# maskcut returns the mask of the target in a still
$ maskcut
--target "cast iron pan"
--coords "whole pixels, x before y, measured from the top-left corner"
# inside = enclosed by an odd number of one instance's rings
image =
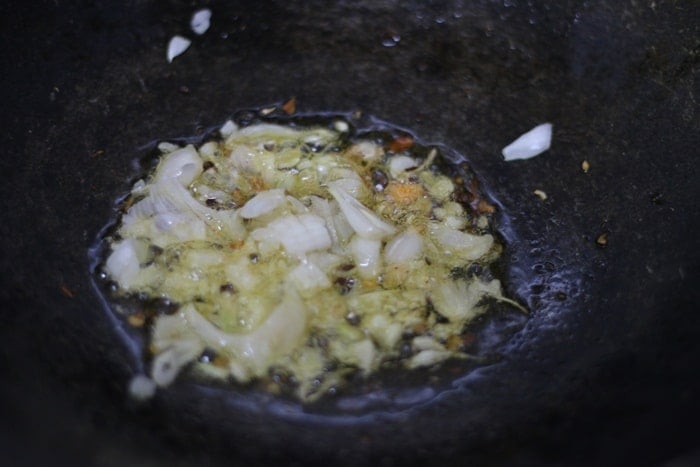
[[[279,463],[387,464],[470,461],[481,465],[594,464],[690,465],[700,460],[697,430],[700,390],[698,379],[698,190],[697,186],[699,19],[697,2],[512,1],[480,2],[292,2],[52,2],[3,6],[1,212],[0,431],[3,465],[177,465]],[[421,388],[414,400],[398,405],[391,394],[365,410],[303,408],[288,401],[259,402],[241,390],[208,389],[183,379],[143,406],[128,401],[124,385],[139,366],[93,286],[88,252],[138,171],[134,161],[160,140],[200,134],[241,110],[283,101],[295,95],[298,113],[361,111],[409,129],[425,141],[446,144],[467,157],[501,207],[499,227],[509,243],[504,267],[509,292],[527,304],[533,314],[495,347],[500,360],[477,370],[456,375],[436,388],[397,378],[392,387]],[[553,149],[530,161],[505,163],[499,150],[522,132],[546,120],[554,123]],[[188,33],[189,16],[199,6],[213,8],[213,27],[170,65],[165,61],[165,45],[171,35]],[[535,188],[547,192],[545,202],[532,194]],[[591,164],[587,174],[580,167],[584,159]]]

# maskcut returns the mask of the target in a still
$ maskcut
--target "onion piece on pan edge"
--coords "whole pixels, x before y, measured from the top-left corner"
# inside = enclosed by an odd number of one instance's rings
[[[528,159],[536,156],[548,150],[551,144],[552,130],[552,123],[545,123],[535,127],[529,131],[523,134],[502,150],[502,154],[506,161],[510,161],[520,159]]]

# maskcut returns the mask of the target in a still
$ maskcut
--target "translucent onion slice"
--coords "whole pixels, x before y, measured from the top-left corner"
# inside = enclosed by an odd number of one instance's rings
[[[202,160],[193,145],[189,145],[185,147],[171,152],[163,159],[158,168],[155,177],[157,181],[174,178],[178,180],[185,186],[189,185],[196,178],[201,174],[203,165]]]
[[[335,182],[328,182],[328,190],[338,203],[342,212],[356,233],[364,238],[379,240],[394,233],[397,229],[381,219],[372,211],[363,205]]]
[[[244,205],[239,211],[240,216],[245,219],[251,219],[256,218],[271,212],[286,201],[285,194],[283,189],[272,189],[259,192]]]
[[[173,59],[185,52],[191,44],[191,40],[179,35],[174,35],[170,40],[168,44],[166,57],[170,64],[173,60]]]
[[[158,386],[163,387],[167,386],[172,383],[182,368],[201,354],[204,349],[203,343],[196,339],[188,339],[179,341],[169,348],[155,357],[153,362],[151,374],[153,380]]]
[[[128,238],[112,246],[113,250],[106,262],[105,267],[105,271],[121,286],[128,289],[136,277],[140,270],[140,264],[146,259],[147,253],[147,246],[141,242],[133,238]]]
[[[332,244],[330,236],[322,218],[314,214],[304,214],[299,216],[287,215],[279,218],[270,223],[267,228],[277,241],[282,244],[287,252],[293,255],[302,255],[310,251],[328,249]]]
[[[308,296],[312,295],[318,291],[327,288],[331,286],[330,281],[325,273],[317,266],[313,263],[308,261],[303,261],[290,272],[288,277],[295,286],[302,296]]]
[[[212,14],[211,9],[202,9],[195,12],[192,17],[190,23],[191,28],[194,33],[198,35],[202,35],[209,29],[210,25],[210,21]]]
[[[423,240],[420,234],[411,228],[398,235],[388,242],[384,250],[384,258],[388,264],[396,264],[405,263],[419,257],[422,251],[423,245]]]
[[[389,166],[389,170],[392,177],[396,178],[403,173],[410,169],[418,167],[419,163],[413,158],[406,156],[395,156],[390,159]]]
[[[196,358],[205,346],[234,357],[242,365],[235,368],[234,376],[241,381],[264,374],[270,361],[275,358],[286,354],[296,347],[305,334],[307,318],[303,303],[294,288],[286,287],[283,298],[261,325],[249,334],[234,334],[224,332],[205,318],[190,304],[186,306],[176,315],[160,317],[154,329],[153,342],[155,348],[165,348],[154,360],[153,379],[159,385],[166,385],[165,381],[173,379],[184,364]],[[176,366],[175,371],[166,371],[167,362]],[[181,349],[172,343],[187,342]]]
[[[510,161],[520,159],[527,159],[538,155],[548,150],[551,144],[552,130],[552,123],[544,123],[523,134],[510,144],[503,149],[502,153],[506,161]]]
[[[355,235],[350,242],[349,247],[359,274],[362,278],[373,278],[377,277],[381,269],[381,240],[370,239]]]
[[[495,239],[489,234],[479,236],[452,229],[440,223],[431,223],[430,227],[431,233],[436,240],[450,253],[458,255],[460,258],[468,260],[476,260],[487,254],[493,245]]]

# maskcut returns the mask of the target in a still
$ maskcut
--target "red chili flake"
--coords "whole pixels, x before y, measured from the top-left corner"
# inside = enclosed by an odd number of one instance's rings
[[[65,296],[69,298],[74,298],[74,293],[67,285],[63,284],[61,284],[60,287],[60,292]]]
[[[296,98],[292,97],[282,105],[281,109],[284,112],[288,115],[295,113],[296,109]]]
[[[396,153],[409,149],[414,145],[414,139],[409,135],[403,135],[396,138],[389,144],[388,149],[390,151]]]

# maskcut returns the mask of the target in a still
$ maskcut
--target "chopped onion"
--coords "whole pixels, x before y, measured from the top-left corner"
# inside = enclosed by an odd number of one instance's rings
[[[160,164],[156,173],[156,180],[161,180],[173,178],[177,179],[185,186],[189,185],[192,181],[202,173],[202,160],[193,145],[189,145],[184,148],[179,149],[172,152],[167,155]]]
[[[156,390],[156,385],[154,381],[145,375],[136,375],[131,380],[128,387],[128,393],[134,400],[143,401],[152,398]]]
[[[224,348],[231,350],[245,363],[248,370],[255,376],[263,374],[267,369],[267,364],[270,359],[276,356],[284,355],[295,347],[303,336],[306,326],[307,318],[302,301],[296,292],[290,288],[286,288],[283,298],[263,323],[250,333],[246,334],[235,334],[223,332],[198,313],[193,305],[188,305],[181,313],[187,327],[204,341],[208,345],[215,349]]]
[[[238,169],[247,174],[252,175],[256,175],[261,173],[262,169],[258,155],[253,151],[255,150],[247,146],[236,146],[231,152],[229,156],[234,168]]]
[[[327,288],[331,286],[330,281],[324,272],[317,266],[313,263],[308,261],[303,261],[289,273],[289,278],[303,296],[317,292],[319,290]]]
[[[290,204],[292,211],[296,214],[301,214],[308,213],[309,209],[300,201],[296,198],[290,195],[286,196],[286,201]]]
[[[479,236],[452,229],[443,224],[435,223],[431,223],[430,227],[432,234],[437,241],[450,252],[458,255],[462,258],[468,260],[476,260],[487,254],[493,245],[495,239],[489,234]]]
[[[233,121],[229,120],[227,120],[222,126],[219,130],[220,135],[225,139],[229,138],[231,136],[238,131],[238,127]]]
[[[182,368],[201,354],[204,349],[203,343],[197,339],[186,339],[178,341],[165,351],[158,354],[154,359],[151,372],[152,379],[158,386],[163,387],[168,386],[176,377]]]
[[[210,21],[212,14],[211,10],[205,8],[195,12],[192,17],[190,23],[191,28],[195,34],[200,35],[204,34],[208,30],[210,26]]]
[[[427,336],[417,336],[413,338],[411,343],[413,349],[418,351],[429,350],[445,350],[445,347],[434,339],[433,337]]]
[[[350,242],[349,247],[360,276],[364,278],[373,278],[377,277],[381,268],[381,241],[370,239],[355,235]]]
[[[285,194],[283,189],[273,189],[259,192],[244,205],[239,211],[239,215],[245,219],[253,219],[269,213],[273,211],[279,206],[286,201]]]
[[[357,234],[363,237],[371,239],[381,239],[394,233],[396,229],[391,225],[382,220],[375,214],[348,193],[341,187],[334,182],[328,183],[328,190],[338,203],[344,215]]]
[[[400,339],[403,332],[402,326],[397,322],[393,321],[390,317],[383,314],[372,315],[367,324],[367,326],[375,342],[377,342],[383,349],[392,349]]]
[[[170,40],[168,44],[167,53],[167,58],[168,62],[172,62],[174,58],[175,58],[183,53],[188,49],[191,44],[191,40],[179,35],[174,35]]]
[[[113,245],[113,250],[106,262],[105,267],[105,271],[121,286],[128,290],[140,270],[140,264],[145,260],[147,252],[147,247],[141,242],[133,238],[128,238]]]
[[[157,147],[160,152],[161,150],[161,153],[166,154],[177,150],[180,149],[180,146],[170,142],[164,141],[159,143]]]
[[[434,365],[443,361],[453,356],[453,353],[446,350],[423,350],[410,359],[407,366],[412,369]]]
[[[383,155],[384,153],[380,146],[374,144],[368,141],[362,141],[355,144],[351,149],[351,151],[359,155],[363,160],[368,161],[372,161],[377,159]]]
[[[205,206],[201,204],[193,198],[188,190],[174,179],[166,179],[159,182],[154,188],[160,190],[180,211],[191,213],[205,223],[210,228],[213,233],[220,232],[224,232],[232,239],[244,239],[246,235],[246,230],[237,211],[226,210],[218,211]]]
[[[291,128],[285,126],[274,124],[268,124],[264,123],[241,128],[237,133],[238,136],[247,136],[249,137],[262,135],[269,138],[271,136],[277,138],[291,138],[298,137],[298,132]]]
[[[403,173],[409,169],[415,168],[419,165],[417,161],[413,158],[406,156],[395,156],[390,159],[389,166],[389,170],[392,177],[396,178]]]
[[[478,280],[469,283],[460,280],[439,284],[430,295],[433,305],[438,313],[451,321],[461,323],[474,318],[486,310],[485,308],[477,306],[483,297],[490,296],[499,299],[501,296],[501,288],[499,280],[493,280],[488,283],[484,283]]]
[[[469,233],[490,227],[487,216],[470,216],[454,198],[455,181],[431,168],[438,151],[433,147],[425,159],[413,158],[415,151],[386,157],[381,143],[366,140],[347,147],[347,137],[329,128],[298,129],[274,124],[253,125],[241,129],[231,120],[220,128],[221,138],[195,147],[162,144],[161,162],[151,175],[134,185],[118,230],[110,239],[111,252],[103,268],[110,278],[118,282],[121,296],[163,297],[179,305],[176,313],[158,315],[154,321],[149,347],[154,356],[150,375],[134,378],[128,392],[142,400],[152,396],[157,386],[168,385],[190,363],[197,372],[216,378],[232,378],[241,383],[261,377],[266,385],[277,368],[298,379],[298,395],[307,403],[343,381],[344,373],[354,367],[370,373],[391,360],[410,368],[433,365],[447,358],[465,356],[450,343],[462,334],[469,320],[488,309],[484,296],[518,305],[503,297],[499,281],[482,282],[478,277],[454,279],[454,269],[474,261],[485,265],[499,255],[492,236]],[[392,190],[406,181],[410,169],[412,187],[421,190],[418,198],[405,196],[406,203],[399,203]],[[406,359],[401,346],[406,332],[411,332],[412,357]],[[216,361],[200,357],[206,347],[217,355]],[[337,126],[337,131],[350,131],[350,124]],[[434,313],[429,313],[425,303],[432,304]],[[377,191],[375,185],[391,188]]]
[[[331,245],[331,239],[322,218],[313,214],[304,214],[299,216],[289,215],[278,218],[269,224],[268,228],[277,241],[282,244],[287,252],[294,255],[301,255],[311,251],[328,249]]]
[[[527,159],[538,155],[548,150],[551,144],[552,128],[552,123],[545,123],[537,126],[519,137],[514,141],[503,149],[502,153],[506,161],[521,159]]]
[[[388,242],[384,250],[384,257],[388,264],[398,264],[407,262],[412,260],[418,258],[422,251],[423,241],[420,234],[411,228],[398,235]]]
[[[351,344],[349,350],[354,356],[360,369],[368,373],[372,368],[372,366],[376,352],[374,345],[370,339],[364,339],[364,340]]]

